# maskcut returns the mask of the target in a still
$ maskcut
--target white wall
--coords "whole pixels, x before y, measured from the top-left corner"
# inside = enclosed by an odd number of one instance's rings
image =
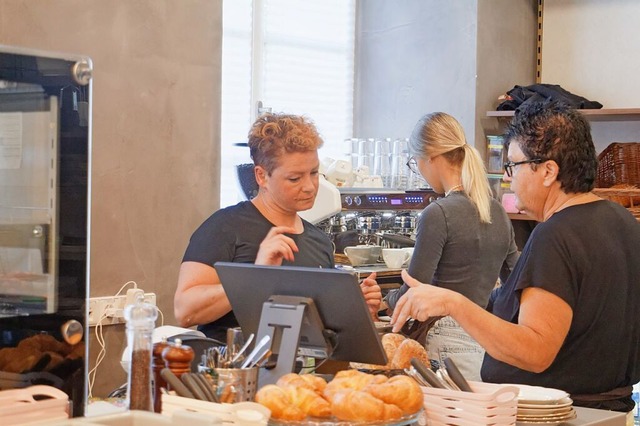
[[[567,90],[603,104],[605,108],[634,108],[640,106],[640,0],[544,0],[542,63],[542,83],[559,84]]]
[[[486,119],[486,111],[495,109],[499,96],[516,85],[529,85],[535,81],[536,0],[530,0],[405,0],[398,2],[383,0],[359,1],[356,61],[356,85],[354,119],[354,137],[408,137],[418,119],[428,112],[443,111],[456,117],[464,127],[468,141],[483,153],[486,145],[485,135],[501,132],[497,119]]]

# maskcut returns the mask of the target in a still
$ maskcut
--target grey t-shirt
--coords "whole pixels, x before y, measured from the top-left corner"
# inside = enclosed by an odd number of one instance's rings
[[[500,203],[496,199],[491,199],[491,224],[481,223],[475,205],[463,192],[455,192],[436,201],[425,208],[419,219],[414,253],[408,271],[411,276],[422,282],[457,291],[482,307],[486,307],[490,294],[499,276],[504,282],[516,263],[518,254],[511,222]],[[399,297],[409,289],[404,283],[401,288],[390,292],[384,300],[393,309]]]

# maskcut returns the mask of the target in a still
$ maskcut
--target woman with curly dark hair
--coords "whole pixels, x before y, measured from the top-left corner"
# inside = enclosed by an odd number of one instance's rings
[[[597,167],[596,154],[588,123],[582,114],[563,105],[546,102],[528,104],[517,111],[505,135],[505,143],[508,148],[508,161],[505,165],[505,180],[509,181],[516,198],[516,207],[538,221],[506,283],[493,296],[486,311],[458,293],[429,285],[422,285],[406,273],[403,277],[411,288],[397,304],[392,321],[397,330],[408,316],[422,320],[434,316],[451,315],[486,351],[481,373],[484,381],[499,383],[520,383],[561,389],[571,394],[574,405],[628,412],[635,406],[631,397],[632,385],[640,379],[640,225],[629,211],[620,205],[600,198],[592,193]]]

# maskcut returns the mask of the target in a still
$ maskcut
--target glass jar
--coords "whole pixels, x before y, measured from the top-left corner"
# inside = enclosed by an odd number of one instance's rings
[[[126,322],[127,342],[131,352],[130,365],[127,386],[128,409],[133,410],[153,411],[152,388],[152,357],[153,347],[152,334],[158,314],[155,306],[140,300],[135,303],[126,306],[124,312]]]

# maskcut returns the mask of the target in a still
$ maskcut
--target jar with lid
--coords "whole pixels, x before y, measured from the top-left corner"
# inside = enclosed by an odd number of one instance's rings
[[[126,306],[124,312],[126,322],[127,344],[131,351],[131,356],[127,387],[128,409],[133,410],[153,411],[152,386],[152,355],[153,347],[152,334],[158,314],[157,309],[154,305],[138,300],[137,302]]]

